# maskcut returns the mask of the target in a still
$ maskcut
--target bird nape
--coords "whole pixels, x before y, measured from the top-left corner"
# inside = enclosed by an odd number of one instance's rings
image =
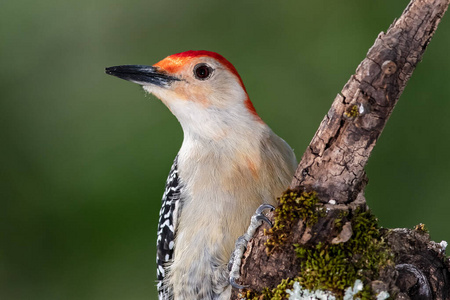
[[[152,66],[128,65],[106,68],[106,73],[142,85],[145,91],[158,97],[177,118],[183,129],[184,140],[171,168],[163,196],[159,219],[157,243],[157,261],[158,291],[160,299],[229,299],[231,291],[228,263],[238,237],[245,233],[256,210],[262,204],[276,205],[276,197],[288,187],[297,165],[293,150],[262,121],[249,98],[241,78],[232,64],[219,54],[208,51],[187,51],[169,56]]]

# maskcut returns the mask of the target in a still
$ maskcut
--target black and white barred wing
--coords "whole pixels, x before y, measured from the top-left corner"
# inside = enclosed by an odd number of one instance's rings
[[[159,219],[157,238],[157,278],[158,282],[157,286],[159,298],[160,300],[172,299],[172,293],[171,289],[164,280],[167,271],[166,266],[173,259],[175,234],[177,223],[177,216],[181,206],[180,193],[181,189],[177,166],[178,155],[175,159],[170,171],[166,184],[162,200],[162,206],[160,210]]]

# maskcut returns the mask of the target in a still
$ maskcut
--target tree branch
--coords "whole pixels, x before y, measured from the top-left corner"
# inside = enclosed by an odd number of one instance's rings
[[[448,0],[430,0],[422,1],[416,0],[409,4],[399,19],[392,24],[386,33],[380,33],[374,44],[369,50],[365,59],[360,63],[355,73],[336,97],[328,113],[321,123],[319,128],[302,158],[290,188],[304,187],[317,191],[320,199],[334,199],[340,203],[347,203],[354,200],[363,189],[366,183],[364,168],[373,149],[411,75],[421,58],[449,4]]]
[[[305,191],[305,198],[312,197],[316,194],[318,198],[317,211],[312,224],[307,217],[283,224],[284,230],[283,234],[276,233],[276,228],[264,235],[264,230],[268,230],[268,226],[262,226],[248,246],[241,269],[241,284],[247,285],[251,291],[261,292],[265,288],[273,289],[285,279],[297,278],[302,270],[296,251],[298,246],[310,247],[321,244],[330,245],[345,243],[354,235],[355,219],[360,211],[367,211],[364,193],[367,179],[364,168],[374,147],[411,75],[421,58],[449,4],[450,0],[412,0],[399,19],[392,24],[386,33],[380,33],[364,59],[357,68],[355,73],[336,97],[328,113],[324,118],[300,162],[290,188],[299,194]],[[450,299],[450,277],[448,261],[444,262],[442,247],[429,241],[423,232],[404,230],[379,236],[380,241],[386,239],[395,259],[395,264],[381,269],[378,280],[372,281],[371,286],[374,291],[379,289],[373,282],[383,282],[383,290],[414,299]],[[422,294],[417,294],[419,298],[413,298],[412,286],[404,283],[411,279],[416,267],[405,262],[415,259],[405,259],[408,255],[422,261],[430,260],[425,274],[436,274],[429,270],[433,264],[442,271],[439,276],[429,276],[431,298],[427,298]],[[398,240],[406,241],[410,244],[422,245],[420,249],[428,247],[430,256],[425,255],[417,249],[409,251],[396,244]],[[277,228],[282,209],[278,208],[276,212],[269,215]],[[234,289],[232,299],[239,299],[238,292]],[[274,246],[269,249],[266,244],[269,238]],[[363,277],[369,281],[373,280],[372,275]],[[418,272],[423,272],[423,268],[417,267]],[[403,276],[405,281],[397,282]],[[299,199],[296,193],[293,198]],[[302,209],[302,203],[298,209]]]

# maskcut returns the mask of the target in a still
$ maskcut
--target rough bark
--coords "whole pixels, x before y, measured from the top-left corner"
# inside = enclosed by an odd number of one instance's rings
[[[264,287],[275,288],[283,279],[295,277],[300,269],[293,250],[293,243],[303,245],[332,242],[343,238],[345,234],[344,229],[335,227],[335,220],[345,212],[348,217],[344,221],[349,221],[355,211],[367,209],[364,193],[367,177],[364,170],[372,150],[408,81],[421,58],[449,4],[450,0],[412,0],[399,19],[395,21],[385,33],[380,33],[364,59],[357,68],[355,73],[336,97],[329,111],[323,120],[301,160],[291,185],[291,189],[317,192],[321,205],[329,211],[325,216],[321,217],[315,225],[307,227],[304,220],[298,220],[283,245],[270,255],[266,254],[265,240],[269,237],[262,232],[266,225],[262,226],[248,246],[241,269],[241,283],[256,291],[261,291]],[[448,261],[444,263],[443,252],[426,238],[406,230],[395,230],[386,234],[386,238],[395,256],[396,269],[385,275],[384,284],[388,285],[390,290],[395,290],[400,299],[449,299],[450,282]],[[424,277],[430,290],[418,289],[418,285]],[[234,289],[232,299],[238,299],[238,291]],[[400,245],[397,240],[404,241]],[[273,219],[273,212],[269,216]]]
[[[396,259],[396,268],[397,274],[395,283],[402,293],[412,299],[450,299],[450,263],[449,259],[445,257],[445,253],[441,245],[429,240],[429,234],[420,230],[394,229],[386,232],[386,238],[391,250],[395,253]]]
[[[353,201],[364,188],[366,181],[364,173],[364,169],[370,154],[390,115],[417,64],[420,60],[448,5],[449,1],[445,0],[434,0],[420,1],[416,0],[411,2],[405,10],[400,18],[393,23],[386,33],[380,33],[375,42],[368,52],[366,57],[357,68],[355,73],[336,97],[328,113],[325,117],[302,158],[290,187],[305,187],[318,191],[320,199],[334,199],[340,203],[347,203]]]

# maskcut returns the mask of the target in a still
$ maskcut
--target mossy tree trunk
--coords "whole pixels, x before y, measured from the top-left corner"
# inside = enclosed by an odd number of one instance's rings
[[[294,280],[312,289],[319,288],[331,290],[337,295],[343,295],[342,285],[356,278],[361,279],[368,288],[358,295],[364,297],[373,297],[383,291],[389,292],[391,297],[401,299],[450,299],[450,283],[449,262],[445,257],[442,245],[429,241],[428,236],[420,227],[415,230],[398,229],[394,230],[379,230],[368,210],[364,196],[364,190],[367,180],[364,169],[372,150],[408,81],[421,58],[449,4],[450,0],[412,0],[399,19],[395,21],[385,33],[380,33],[364,59],[336,98],[303,156],[288,192],[281,199],[283,204],[269,215],[275,226],[271,231],[266,225],[262,226],[248,246],[241,269],[241,284],[249,287],[243,291],[233,290],[232,300],[242,296],[259,298],[266,287],[265,296],[285,297],[287,293],[270,291],[283,282],[283,286],[290,288]],[[334,278],[321,279],[317,273],[332,266],[332,262],[339,263],[338,270],[343,272],[341,280]],[[318,255],[323,266],[314,272],[314,265],[306,265],[308,255]],[[348,250],[349,254],[333,260],[333,255]],[[304,205],[310,205],[314,197],[313,209],[306,213]],[[350,265],[355,271],[354,276],[346,276]],[[369,254],[360,247],[373,250],[376,255]],[[373,259],[379,259],[379,264],[373,267]],[[327,256],[323,262],[321,256]]]

